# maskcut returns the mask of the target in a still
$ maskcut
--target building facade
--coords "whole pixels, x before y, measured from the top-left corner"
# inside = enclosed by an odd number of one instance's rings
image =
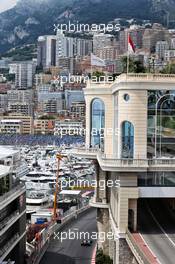
[[[75,39],[70,37],[65,36],[65,34],[59,30],[57,31],[56,40],[56,66],[59,66],[59,59],[62,58],[70,57],[74,57],[75,43]]]
[[[15,87],[18,89],[25,89],[32,88],[33,84],[34,76],[36,65],[31,61],[26,61],[22,62],[18,62],[10,64],[9,63],[10,69],[9,73],[11,74],[15,74]]]
[[[52,66],[55,66],[56,60],[55,62],[56,56],[56,36],[54,35],[48,35],[44,36],[40,36],[38,39],[37,57],[37,64],[38,66],[42,66],[44,68],[48,68]]]
[[[14,261],[17,263],[22,264],[24,263],[26,242],[26,221],[25,186],[21,185],[18,177],[15,177],[14,171],[14,167],[18,162],[19,154],[15,151],[3,148],[0,148],[1,153],[0,158],[0,212],[0,260],[1,262],[9,260]]]
[[[84,135],[83,126],[83,122],[79,121],[72,120],[68,119],[63,120],[65,121],[55,121],[54,135],[62,136],[66,135],[75,136],[80,135]]]
[[[41,134],[45,135],[54,134],[55,120],[38,119],[35,119],[34,122],[34,134]]]
[[[99,34],[95,34],[93,37],[93,52],[96,56],[98,51],[98,50],[108,46],[112,46],[116,45],[116,40],[114,36],[110,34],[105,34],[101,33]]]
[[[30,116],[21,115],[14,113],[9,114],[11,115],[4,115],[0,117],[1,120],[7,120],[5,119],[16,120],[20,120],[22,123],[22,132],[20,133],[25,134],[33,134],[33,118]]]
[[[7,119],[5,120],[0,120],[0,133],[5,134],[22,134],[23,132],[23,124],[21,120],[15,119]]]
[[[174,112],[175,100],[175,92],[174,87],[175,75],[127,74],[121,74],[113,84],[91,84],[84,89],[86,104],[86,149],[75,150],[75,154],[81,156],[94,160],[96,168],[96,176],[97,186],[94,197],[91,201],[91,206],[97,208],[97,219],[98,231],[107,233],[111,231],[114,235],[114,239],[103,242],[98,241],[98,247],[100,248],[113,259],[113,263],[136,263],[132,253],[133,245],[128,236],[128,230],[132,231],[137,231],[138,225],[138,202],[142,199],[157,198],[155,199],[170,198],[174,198],[175,194],[175,186],[173,177],[175,172],[175,163],[173,159],[175,155],[175,143],[174,139],[175,135],[174,124],[175,116]],[[100,181],[105,181],[105,188],[100,188]]]

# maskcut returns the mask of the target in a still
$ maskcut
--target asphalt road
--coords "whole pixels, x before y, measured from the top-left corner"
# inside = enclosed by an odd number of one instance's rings
[[[70,223],[70,224],[61,230],[62,234],[65,232],[68,234],[69,230],[73,231],[76,235],[75,239],[66,239],[61,242],[55,235],[55,239],[52,240],[48,249],[41,261],[40,264],[59,264],[57,263],[66,264],[89,264],[91,263],[91,259],[95,245],[96,245],[96,241],[94,239],[92,245],[89,247],[82,247],[81,244],[81,239],[78,239],[80,236],[79,232],[84,232],[82,233],[88,232],[88,234],[92,235],[92,232],[97,232],[96,219],[96,210],[93,208],[91,208],[75,220]]]
[[[163,200],[159,199],[147,199],[147,201],[142,201],[139,205],[139,215],[138,220],[139,218],[138,225],[139,231],[150,248],[161,264],[175,264],[175,217],[169,210]]]

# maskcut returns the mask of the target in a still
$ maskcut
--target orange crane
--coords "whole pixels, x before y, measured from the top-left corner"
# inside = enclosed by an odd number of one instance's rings
[[[54,196],[54,207],[53,218],[55,222],[57,219],[57,197],[59,190],[59,177],[60,161],[62,160],[62,156],[59,154],[56,155],[57,163],[57,171],[56,184]]]

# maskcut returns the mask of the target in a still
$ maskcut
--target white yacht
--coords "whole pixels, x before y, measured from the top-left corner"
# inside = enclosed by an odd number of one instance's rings
[[[47,193],[35,191],[29,191],[28,193],[27,191],[26,201],[26,205],[27,213],[37,212],[39,210],[43,208],[49,208],[51,205],[52,204],[50,198],[47,194]]]

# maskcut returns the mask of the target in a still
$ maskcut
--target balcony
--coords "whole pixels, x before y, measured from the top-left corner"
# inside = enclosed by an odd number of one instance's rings
[[[20,184],[22,183],[19,184],[13,188],[8,192],[7,192],[0,196],[0,206],[1,210],[3,208],[13,201],[18,197],[25,192],[25,188],[24,184]]]
[[[4,260],[13,249],[19,242],[24,236],[26,234],[26,230],[21,236],[19,235],[21,234],[17,233],[1,248],[0,249],[0,263]]]
[[[4,234],[19,218],[26,212],[24,210],[20,215],[19,210],[16,210],[15,212],[4,219],[0,224],[0,236]]]
[[[169,171],[175,171],[175,159],[169,158],[160,158],[156,159],[148,160],[149,167],[149,171],[160,171],[164,170]]]
[[[98,153],[97,158],[101,168],[105,171],[108,171],[133,172],[147,171],[149,166],[148,161],[147,159],[121,159],[115,158],[115,156],[104,155],[100,153]]]
[[[97,159],[101,168],[105,171],[134,172],[158,171],[164,171],[162,170],[171,171],[175,171],[175,159],[170,158],[144,159],[117,159],[119,158],[113,155],[106,155],[98,148],[76,148],[71,152],[76,156],[77,156],[89,159]]]
[[[101,199],[94,197],[90,200],[89,204],[91,207],[100,208],[109,208],[109,204],[107,203],[105,203],[107,202],[102,200],[104,199]]]
[[[97,158],[101,168],[105,171],[109,171],[132,172],[138,172],[157,171],[175,171],[175,159],[168,158],[164,159],[119,159],[114,156],[110,155],[105,155],[99,152],[98,151]]]
[[[81,147],[83,148],[74,148],[72,152],[72,154],[75,154],[73,155],[89,159],[97,159],[97,153],[99,152],[99,148],[85,148]]]
[[[131,73],[127,74],[122,74],[118,77],[117,78],[114,83],[131,82],[157,82],[174,83],[175,81],[175,74],[159,74],[141,73]]]

